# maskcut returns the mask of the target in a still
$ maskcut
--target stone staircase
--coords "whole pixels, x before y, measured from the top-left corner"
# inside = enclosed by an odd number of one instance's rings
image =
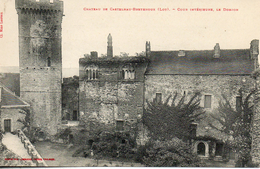
[[[31,143],[30,141],[23,132],[19,129],[17,131],[18,136],[23,144],[24,144],[24,148],[28,151],[27,152],[31,158],[32,160],[36,165],[37,166],[47,167],[47,165],[43,158],[41,156],[35,148]]]

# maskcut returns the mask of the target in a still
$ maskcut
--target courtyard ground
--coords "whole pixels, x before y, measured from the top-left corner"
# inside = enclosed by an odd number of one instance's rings
[[[96,166],[104,167],[102,166],[114,167],[118,166],[123,167],[144,167],[142,164],[138,163],[125,162],[115,161],[102,160],[98,160],[98,165],[97,165],[97,161],[95,159],[80,157],[72,157],[72,154],[79,148],[76,146],[71,146],[64,144],[48,142],[38,142],[34,143],[34,145],[37,150],[41,155],[44,158],[53,158],[56,160],[52,161],[46,161],[47,165],[50,166],[82,166],[80,167],[87,166],[89,167]],[[230,162],[212,161],[207,160],[205,161],[206,165],[205,167],[223,167],[228,168],[235,167],[234,159],[229,161]]]
[[[143,165],[139,163],[124,162],[114,161],[102,160],[98,160],[98,165],[97,165],[97,161],[95,159],[80,157],[72,157],[72,154],[79,148],[75,146],[69,146],[65,144],[56,143],[48,142],[37,142],[33,144],[37,150],[43,158],[53,158],[56,160],[52,161],[44,161],[46,162],[48,166],[82,166],[80,167],[88,166],[92,167],[93,166],[98,166],[103,167],[103,166],[114,167],[118,166],[123,167],[142,167]]]

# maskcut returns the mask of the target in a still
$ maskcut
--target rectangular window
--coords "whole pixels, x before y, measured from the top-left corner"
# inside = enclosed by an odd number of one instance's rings
[[[242,97],[241,96],[237,96],[236,99],[236,109],[237,111],[242,109],[242,106],[241,108],[242,104]]]
[[[162,93],[156,93],[156,103],[161,103],[162,101]]]
[[[211,108],[211,102],[212,100],[211,95],[205,95],[204,102],[204,108]]]
[[[123,131],[124,129],[124,121],[116,121],[116,130],[119,131]]]
[[[77,121],[78,119],[78,114],[77,110],[74,110],[73,113],[73,121]]]

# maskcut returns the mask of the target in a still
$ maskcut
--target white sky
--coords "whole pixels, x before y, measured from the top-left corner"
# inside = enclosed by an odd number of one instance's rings
[[[91,0],[64,0],[64,14],[62,26],[62,46],[63,68],[71,68],[78,67],[78,59],[91,51],[98,51],[99,56],[106,53],[107,39],[108,34],[111,33],[113,40],[113,45],[114,55],[119,55],[122,51],[131,55],[145,50],[145,42],[150,40],[152,50],[177,50],[182,49],[186,50],[213,49],[215,43],[220,43],[220,48],[225,49],[232,49],[249,48],[250,41],[254,39],[260,39],[260,0],[254,0],[175,0],[99,0],[95,1]],[[18,17],[15,8],[15,0],[0,0],[0,10],[4,15],[4,26],[3,38],[0,38],[0,66],[19,66],[18,27]],[[126,11],[121,12],[117,11],[84,11],[83,7],[92,8],[108,8],[112,7],[139,8],[143,7],[148,8],[175,8],[175,11],[130,12]],[[176,8],[214,8],[215,12],[201,12],[191,11],[179,12]],[[239,12],[229,12],[223,11],[217,12],[215,8],[237,8]]]

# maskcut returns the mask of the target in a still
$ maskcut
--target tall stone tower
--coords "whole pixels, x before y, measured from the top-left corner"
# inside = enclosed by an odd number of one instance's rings
[[[113,49],[112,42],[112,38],[111,34],[109,34],[107,40],[108,40],[107,43],[108,43],[107,48],[107,57],[111,57],[109,58],[113,57]]]
[[[32,120],[32,127],[40,127],[42,131],[40,136],[44,137],[53,135],[57,133],[57,127],[60,123],[61,117],[61,94],[62,72],[61,36],[61,26],[63,14],[63,2],[56,0],[16,0],[15,4],[18,15],[19,29],[19,56],[20,78],[20,94],[23,99],[29,102],[32,108],[31,114]]]

